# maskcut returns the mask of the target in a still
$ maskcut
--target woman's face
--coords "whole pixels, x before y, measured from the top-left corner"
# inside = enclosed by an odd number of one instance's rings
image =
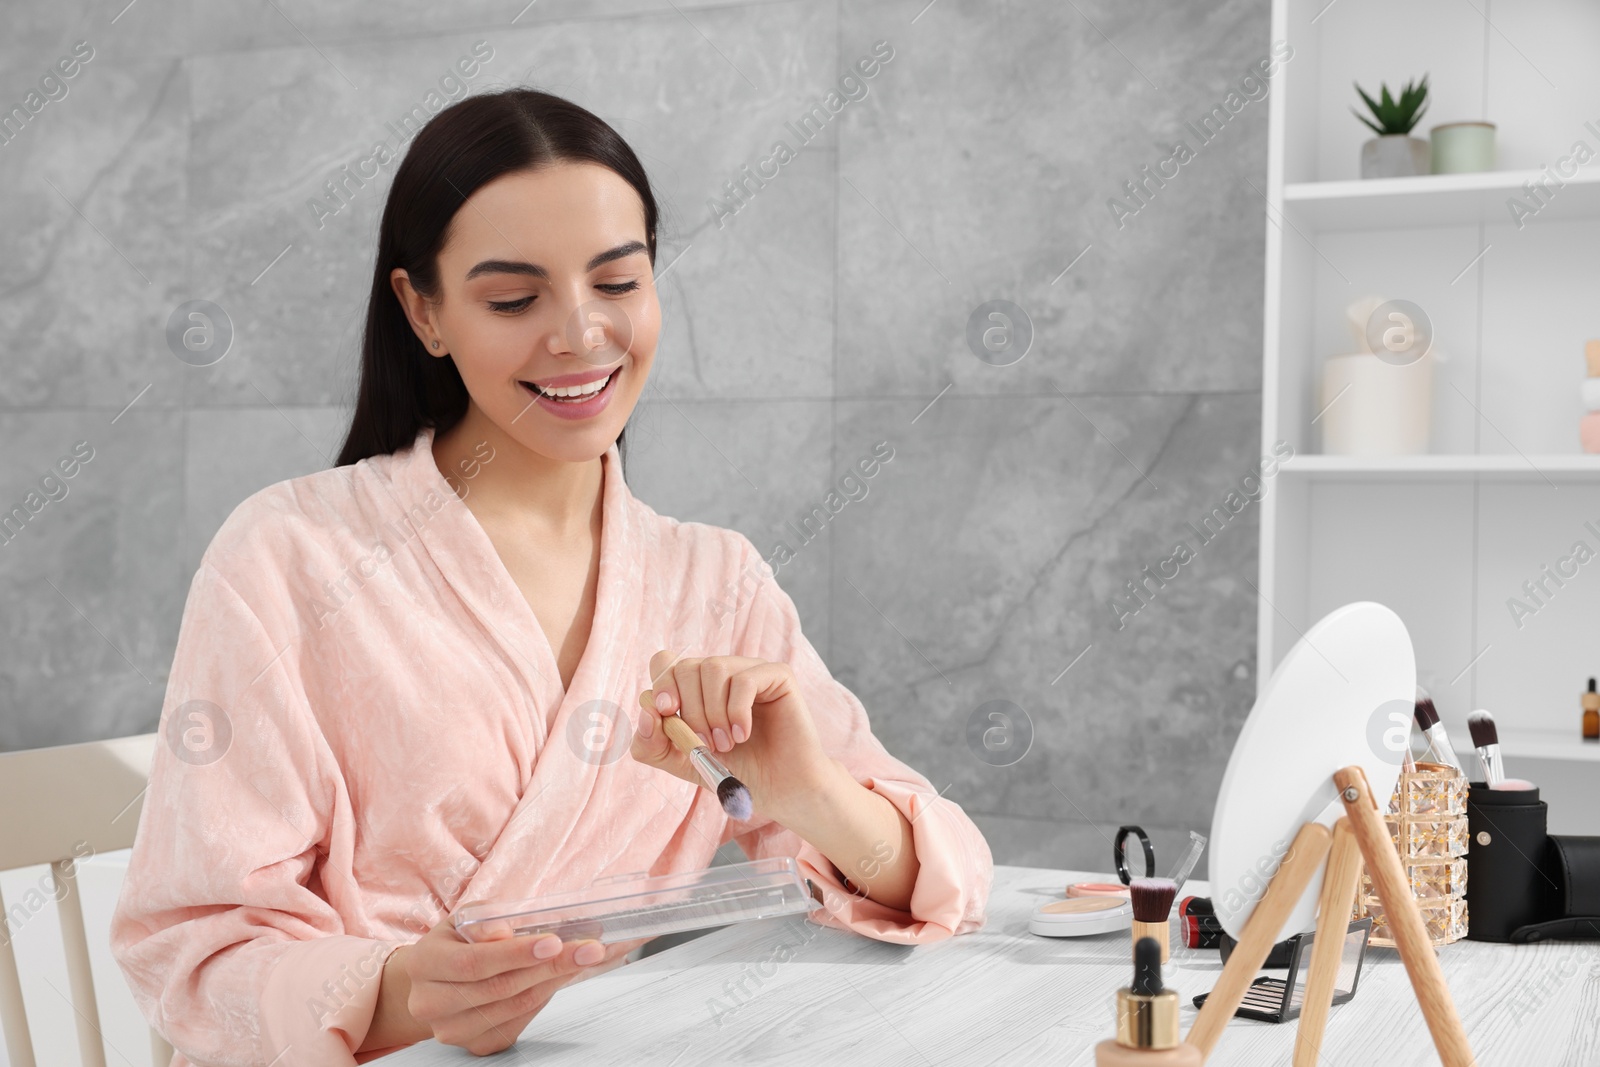
[[[536,170],[507,174],[477,189],[457,211],[438,261],[441,294],[437,304],[426,304],[410,287],[404,271],[396,269],[391,280],[429,354],[453,359],[475,406],[503,432],[531,451],[559,460],[577,462],[601,456],[617,438],[644,389],[659,335],[660,312],[647,245],[642,200],[617,173],[598,165],[562,163]]]

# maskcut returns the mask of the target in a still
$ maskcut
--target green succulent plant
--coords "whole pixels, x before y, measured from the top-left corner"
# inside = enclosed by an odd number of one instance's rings
[[[1417,83],[1407,82],[1397,98],[1392,97],[1385,83],[1380,85],[1380,100],[1375,100],[1356,84],[1356,89],[1376,119],[1376,124],[1352,108],[1357,118],[1380,136],[1409,134],[1426,111],[1427,77],[1425,73]]]

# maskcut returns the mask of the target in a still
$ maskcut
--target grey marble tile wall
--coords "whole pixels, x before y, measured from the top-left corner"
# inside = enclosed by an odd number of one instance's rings
[[[739,528],[765,551],[785,540],[797,554],[780,572],[816,647],[865,703],[884,742],[983,820],[998,860],[1104,867],[1104,828],[1134,820],[1172,835],[1206,826],[1223,765],[1254,690],[1256,514],[1249,510],[1203,545],[1193,532],[1258,454],[1266,101],[1242,81],[1269,47],[1266,0],[1177,5],[1146,2],[543,0],[536,4],[259,0],[101,6],[74,1],[10,7],[0,46],[0,105],[25,107],[0,144],[1,326],[9,356],[0,384],[0,508],[28,514],[0,543],[0,749],[142,732],[154,725],[195,560],[230,509],[257,488],[329,465],[347,420],[376,225],[392,168],[331,198],[328,183],[395,130],[474,46],[493,54],[459,92],[529,84],[573,98],[614,124],[644,160],[664,209],[658,269],[665,324],[651,385],[629,428],[628,476],[636,493],[664,513]],[[165,337],[172,310],[189,299],[215,302],[233,328],[227,355],[206,367],[175,359]],[[796,527],[874,446],[893,450],[859,494],[802,546]],[[998,299],[1022,308],[1032,336],[990,334],[978,308]],[[1184,540],[1194,557],[1136,601],[1127,586]],[[795,156],[736,200],[727,191],[781,141]],[[80,442],[93,453],[68,479],[51,475]],[[815,104],[826,118],[808,142],[793,128]],[[60,58],[76,55],[76,75],[40,86]]]

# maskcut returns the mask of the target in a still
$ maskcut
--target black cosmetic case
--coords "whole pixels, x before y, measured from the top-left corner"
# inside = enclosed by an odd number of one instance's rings
[[[1467,897],[1469,940],[1522,943],[1550,940],[1600,940],[1600,838],[1547,834],[1548,807],[1536,790],[1490,790],[1484,782],[1470,782],[1467,805],[1469,832]]]

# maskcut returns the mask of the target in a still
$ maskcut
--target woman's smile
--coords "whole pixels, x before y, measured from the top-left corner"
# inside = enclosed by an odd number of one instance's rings
[[[518,385],[533,397],[536,404],[559,417],[571,419],[587,419],[599,414],[606,408],[614,392],[624,366],[620,364],[612,369],[603,368],[554,377],[540,381],[519,380]]]

